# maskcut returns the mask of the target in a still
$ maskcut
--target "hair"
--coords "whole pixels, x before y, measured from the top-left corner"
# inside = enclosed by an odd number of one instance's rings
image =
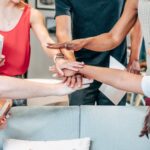
[[[139,136],[141,137],[146,136],[149,140],[150,128],[150,106],[148,109],[148,112],[145,118],[144,122],[144,126]]]

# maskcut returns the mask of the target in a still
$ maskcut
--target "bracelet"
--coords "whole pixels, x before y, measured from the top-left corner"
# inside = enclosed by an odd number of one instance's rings
[[[62,58],[63,60],[64,56],[62,53],[58,53],[54,56],[53,61],[54,59],[54,63],[56,63],[56,61],[58,58]]]

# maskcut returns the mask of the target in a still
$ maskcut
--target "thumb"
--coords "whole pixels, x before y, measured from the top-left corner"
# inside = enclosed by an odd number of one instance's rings
[[[56,67],[56,68],[58,72],[61,76],[64,76],[64,72],[58,67]]]

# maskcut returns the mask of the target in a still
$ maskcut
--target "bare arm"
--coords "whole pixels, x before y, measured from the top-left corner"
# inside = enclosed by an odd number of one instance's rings
[[[131,59],[135,59],[139,60],[140,50],[141,46],[142,36],[141,26],[139,20],[140,19],[138,19],[132,31],[131,32]]]
[[[48,84],[44,84],[38,83],[27,81],[20,79],[13,78],[9,77],[1,76],[0,79],[0,84],[1,82],[0,89],[0,97],[3,98],[9,98],[14,99],[27,98],[40,97],[44,96],[53,95],[54,93],[55,85],[53,86]]]
[[[59,43],[62,43],[67,41],[71,41],[72,39],[72,34],[70,33],[72,33],[71,29],[72,31],[71,26],[71,17],[66,15],[61,15],[63,16],[57,16],[56,19],[56,30],[57,28],[56,33],[57,39]],[[72,60],[76,60],[75,56],[73,51],[68,51],[64,48],[62,48],[61,51],[65,56],[67,59]]]
[[[31,26],[35,34],[39,40],[43,49],[49,57],[51,57],[57,54],[58,53],[60,53],[60,50],[58,49],[48,49],[47,47],[47,43],[49,42],[54,43],[54,42],[50,37],[48,32],[45,26],[45,20],[42,14],[37,10],[33,8],[31,10],[31,19],[30,17]]]
[[[105,51],[110,50],[118,46],[123,41],[125,37],[131,29],[135,23],[137,19],[137,0],[127,0],[123,14],[119,21],[117,23],[109,33],[107,33],[97,36],[93,38],[89,38],[88,40],[89,40],[88,44],[84,47],[95,51]]]
[[[128,67],[128,71],[134,73],[138,73],[136,74],[140,73],[140,69],[139,58],[141,46],[142,38],[142,33],[140,24],[139,19],[138,19],[136,23],[131,32],[131,51]]]
[[[143,94],[142,87],[141,89],[141,84],[142,76],[129,73],[128,72],[115,69],[104,68],[100,67],[86,66],[82,69],[80,69],[80,73],[84,74],[84,75],[96,80],[112,86],[119,89],[127,91],[139,93]]]
[[[30,98],[38,97],[55,96],[59,96],[71,94],[71,93],[81,89],[89,87],[89,84],[93,82],[94,81],[90,80],[84,79],[82,86],[83,87],[75,87],[74,89],[70,88],[65,84],[64,83],[52,84],[48,81],[50,80],[44,80],[41,82],[33,79],[32,81],[25,80],[21,79],[18,79],[10,77],[0,76],[0,98],[8,98],[13,99]]]
[[[58,42],[62,43],[67,41],[71,41],[72,39],[72,34],[71,21],[71,17],[67,15],[61,15],[56,17],[56,34]],[[72,77],[68,78],[66,82],[69,87],[69,84],[72,88],[73,86],[74,88],[75,84],[78,84],[80,88],[82,84],[82,79],[81,75],[78,75],[74,76],[74,72],[72,71],[67,70],[68,73],[72,73],[73,76]],[[76,59],[74,53],[74,51],[69,51],[64,48],[62,48],[61,51],[64,55],[67,60],[70,61],[75,61]],[[55,63],[58,64],[59,64],[59,62]]]
[[[61,48],[65,47],[69,50],[74,49],[72,50],[77,51],[83,48],[89,49],[95,51],[106,51],[111,50],[118,46],[123,41],[125,37],[134,25],[137,19],[137,7],[138,1],[136,0],[127,0],[126,3],[124,11],[122,16],[110,32],[102,34],[101,35],[89,38],[76,40],[73,41],[55,45],[51,44],[48,46],[51,48]]]

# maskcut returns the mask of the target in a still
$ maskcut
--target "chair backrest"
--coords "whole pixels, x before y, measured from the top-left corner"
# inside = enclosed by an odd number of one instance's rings
[[[140,139],[139,134],[142,128],[144,117],[145,117],[147,108],[145,107],[114,107],[115,106],[109,107],[93,107],[89,106],[91,107],[82,107],[81,112],[81,121],[80,125],[81,125],[80,129],[81,133],[80,132],[80,137],[91,137],[92,141],[92,145],[91,149],[94,150],[150,150],[150,141],[145,137],[141,138]]]
[[[139,138],[138,136],[142,127],[143,121],[146,113],[147,107],[116,107],[112,106],[108,107],[94,106],[69,107],[53,107],[45,106],[43,107],[17,107],[12,109],[12,115],[8,122],[8,126],[6,130],[0,132],[0,150],[2,150],[2,143],[5,138],[10,138],[26,140],[55,140],[70,139],[84,137],[91,137],[92,143],[91,150],[137,150],[150,150],[150,142],[147,138],[143,137],[144,138]]]
[[[79,107],[49,107],[46,106],[42,107],[17,107],[12,109],[11,111],[12,115],[10,119],[8,121],[8,126],[6,130],[2,131],[0,131],[0,150],[2,150],[2,144],[4,139],[9,138],[27,140],[55,140],[68,139],[79,138]]]

